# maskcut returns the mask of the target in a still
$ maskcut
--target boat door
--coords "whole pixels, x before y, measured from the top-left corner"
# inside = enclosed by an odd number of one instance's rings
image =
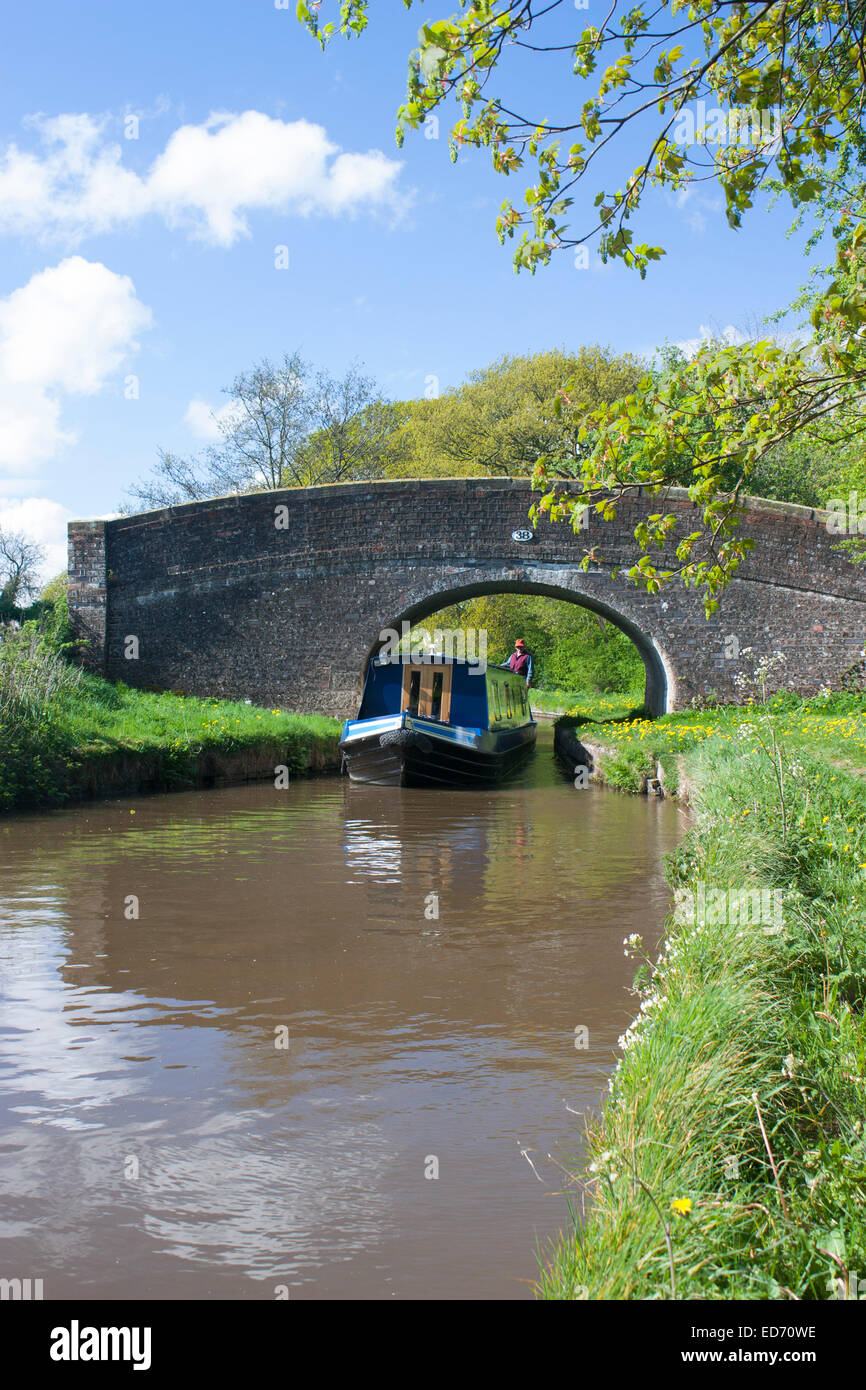
[[[410,714],[445,723],[449,722],[453,671],[452,665],[425,664],[421,665],[407,665],[404,670],[402,697],[402,709]]]

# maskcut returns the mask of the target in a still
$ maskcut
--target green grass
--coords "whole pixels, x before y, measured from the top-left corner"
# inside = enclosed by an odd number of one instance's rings
[[[118,745],[141,752],[167,748],[216,748],[233,751],[263,742],[280,741],[291,733],[312,740],[332,737],[340,730],[337,721],[321,716],[304,716],[277,709],[266,709],[245,703],[141,691],[86,675],[76,698],[61,702],[56,714],[57,727],[71,737],[82,754],[115,749]]]
[[[272,748],[293,774],[335,765],[340,724],[335,720],[232,702],[137,690],[84,673],[42,643],[37,632],[31,631],[20,637],[6,637],[0,647],[0,810],[58,804],[119,768],[128,768],[130,778],[152,787],[193,785],[204,753],[225,757]]]
[[[821,753],[828,762],[849,769],[866,769],[866,697],[839,693],[805,699],[781,692],[764,703],[671,714],[652,719],[590,711],[589,704],[571,706],[567,714],[579,723],[581,740],[615,750],[603,761],[602,776],[612,784],[626,790],[636,790],[642,776],[653,775],[657,761],[675,778],[676,758],[711,740],[745,752],[760,751],[760,736],[766,741],[771,727],[789,749]]]
[[[550,713],[580,713],[584,718],[599,721],[616,720],[624,717],[643,704],[643,691],[617,692],[579,692],[556,689],[532,689],[530,691],[530,702],[533,709]]]
[[[735,736],[747,712],[725,710],[663,721],[642,739],[657,747],[688,747],[683,761],[695,791],[696,824],[668,864],[672,886],[683,894],[658,960],[643,962],[636,981],[640,1020],[627,1032],[607,1105],[590,1134],[589,1216],[584,1226],[576,1220],[544,1260],[538,1289],[544,1298],[663,1299],[826,1299],[866,1278],[866,1148],[863,1125],[866,1084],[866,787],[855,773],[833,765],[832,753],[862,764],[862,711],[786,702],[790,708],[749,716],[756,734]],[[742,894],[754,889],[780,893],[781,916],[744,921],[712,899],[713,889]],[[687,913],[703,884],[704,909]],[[811,736],[819,753],[805,750]]]

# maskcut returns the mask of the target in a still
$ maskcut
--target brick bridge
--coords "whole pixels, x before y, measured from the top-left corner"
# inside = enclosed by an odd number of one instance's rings
[[[533,593],[574,601],[610,620],[633,640],[645,662],[647,702],[654,712],[687,707],[693,696],[737,700],[734,676],[746,664],[736,651],[750,646],[759,656],[780,648],[786,657],[783,680],[804,693],[832,683],[860,655],[866,635],[866,587],[861,571],[842,556],[817,511],[762,500],[749,504],[742,530],[757,542],[708,623],[698,596],[672,582],[653,598],[610,571],[637,558],[633,532],[639,518],[663,505],[657,499],[635,498],[622,503],[615,523],[592,518],[590,535],[547,523],[528,541],[513,540],[512,532],[528,529],[529,481],[498,478],[380,482],[229,496],[106,521],[76,521],[69,524],[69,596],[72,619],[93,668],[134,686],[232,698],[342,716],[354,712],[367,656],[378,648],[380,631],[405,619],[417,622],[458,599],[493,591]],[[664,507],[682,512],[681,535],[693,528],[694,506],[677,490]],[[589,541],[600,549],[601,565],[584,574],[577,565]]]

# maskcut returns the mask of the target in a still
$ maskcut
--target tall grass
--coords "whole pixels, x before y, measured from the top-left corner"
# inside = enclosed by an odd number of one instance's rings
[[[70,663],[54,642],[52,628],[29,622],[22,630],[0,629],[0,809],[58,804],[75,795],[128,778],[130,787],[192,785],[199,775],[203,755],[229,757],[274,749],[274,761],[285,764],[293,774],[336,764],[339,723],[322,716],[304,716],[277,709],[268,710],[243,703],[140,691],[90,675]]]
[[[590,1134],[589,1216],[575,1221],[543,1262],[539,1288],[546,1298],[663,1299],[814,1299],[866,1295],[866,1204],[866,1149],[863,1124],[866,1083],[866,792],[860,780],[812,757],[783,748],[781,789],[763,749],[737,748],[717,739],[688,754],[689,775],[697,787],[697,825],[668,864],[672,883],[692,903],[698,886],[737,892],[750,888],[784,892],[782,930],[725,918],[719,922],[680,910],[670,922],[665,949],[656,962],[645,961],[636,981],[639,1019],[621,1040],[624,1050],[603,1115]]]
[[[81,673],[46,643],[44,633],[34,624],[26,624],[24,629],[0,628],[0,811],[26,801],[51,803],[59,799],[56,780],[67,741],[55,722],[62,698],[74,694],[81,682]]]
[[[67,696],[80,689],[82,676],[81,669],[71,665],[60,653],[49,649],[37,628],[31,627],[20,630],[0,627],[0,736],[11,736],[13,731],[28,726],[40,726],[50,720],[54,702],[63,695]]]

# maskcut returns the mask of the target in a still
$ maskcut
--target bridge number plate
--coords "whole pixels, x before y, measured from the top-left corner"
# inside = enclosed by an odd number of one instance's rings
[[[517,529],[512,532],[511,535],[512,540],[519,542],[528,542],[534,540],[534,532],[529,529]]]

